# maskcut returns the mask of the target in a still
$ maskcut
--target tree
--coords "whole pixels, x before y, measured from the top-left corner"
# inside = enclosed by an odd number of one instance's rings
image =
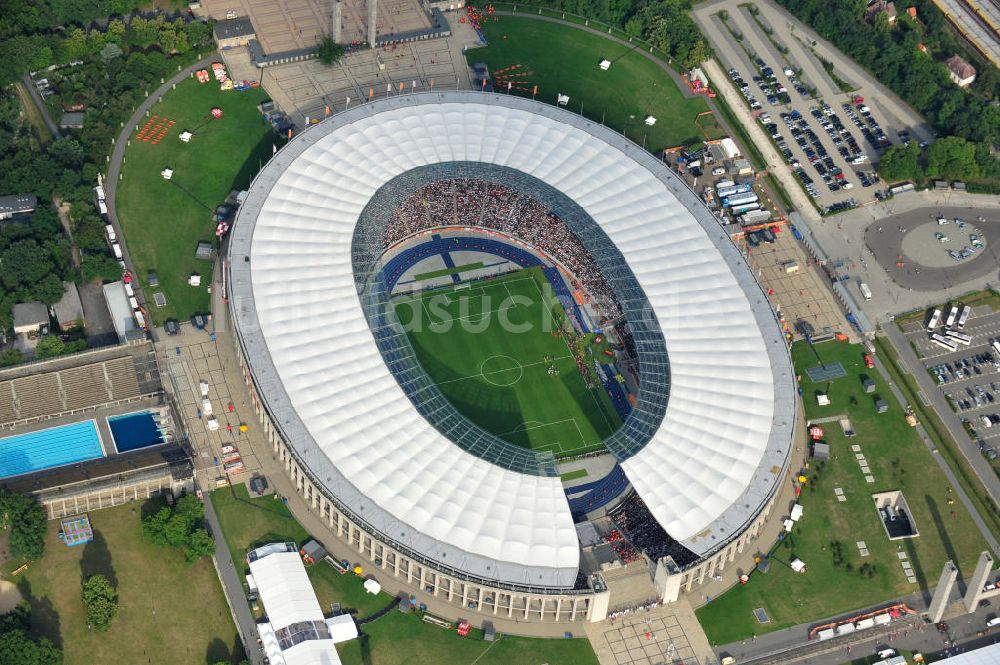
[[[158,545],[176,548],[184,551],[186,560],[191,563],[202,557],[211,555],[215,550],[215,542],[204,527],[204,505],[195,495],[184,495],[177,502],[173,509],[165,507],[143,519],[143,531],[147,538]]]
[[[885,152],[879,164],[879,171],[883,179],[887,182],[895,182],[907,180],[916,180],[922,178],[922,173],[918,161],[920,150],[918,145],[913,141],[906,145],[894,145]]]
[[[44,540],[48,525],[45,510],[41,505],[29,497],[0,487],[0,530],[10,529],[9,542],[12,554],[16,557],[31,560],[41,559],[44,549]]]
[[[33,640],[24,629],[0,631],[0,665],[62,665],[62,653],[48,639]]]
[[[3,350],[0,354],[0,367],[6,367],[22,363],[23,358],[21,352],[17,349],[12,347]]]
[[[88,626],[100,631],[108,630],[112,620],[118,613],[118,605],[117,594],[111,584],[105,576],[100,574],[95,574],[86,579],[82,585],[81,599],[86,609]]]
[[[55,267],[50,254],[34,240],[28,239],[14,242],[0,254],[0,281],[6,287],[12,290],[23,287],[29,288],[40,281],[48,274],[54,271]]]
[[[204,556],[211,556],[215,551],[215,541],[204,528],[198,528],[190,534],[185,555],[190,563]]]
[[[979,175],[979,167],[976,157],[976,145],[960,137],[951,136],[937,140],[927,149],[926,158],[926,175],[931,178],[942,178],[950,180],[972,178]]]
[[[37,359],[45,359],[59,356],[65,354],[65,344],[57,335],[47,335],[40,340],[36,346],[35,353]]]
[[[332,36],[328,35],[324,35],[320,40],[317,47],[318,51],[318,58],[321,63],[325,65],[333,65],[340,61],[345,52],[345,47],[335,42]]]

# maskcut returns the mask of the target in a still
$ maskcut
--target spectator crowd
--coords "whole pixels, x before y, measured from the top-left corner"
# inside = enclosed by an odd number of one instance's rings
[[[654,562],[668,555],[673,556],[675,563],[682,567],[698,559],[695,555],[669,536],[652,514],[638,494],[634,492],[609,514],[618,529],[613,532],[620,531],[634,548],[644,553]]]
[[[502,184],[471,178],[453,178],[432,183],[424,186],[405,199],[395,211],[383,235],[383,248],[389,248],[412,234],[434,228],[452,226],[479,227],[516,238],[562,264],[580,283],[585,291],[593,300],[593,305],[609,319],[618,319],[622,313],[621,306],[593,257],[566,224],[541,203]]]

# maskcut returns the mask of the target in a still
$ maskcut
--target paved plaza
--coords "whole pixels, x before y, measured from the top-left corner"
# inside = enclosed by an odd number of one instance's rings
[[[773,308],[781,313],[794,334],[796,323],[807,322],[818,332],[828,328],[832,331],[852,332],[820,271],[815,268],[813,259],[805,253],[788,228],[784,226],[773,244],[762,243],[756,248],[747,247],[743,248],[749,262],[764,290],[768,294]],[[798,271],[788,272],[788,266],[793,263],[798,266]]]
[[[457,12],[447,12],[446,16],[453,33],[450,38],[440,38],[386,46],[375,49],[360,49],[347,54],[334,66],[325,66],[315,59],[258,69],[251,63],[248,48],[236,48],[223,51],[223,57],[234,78],[259,81],[277,104],[299,128],[306,126],[305,118],[322,119],[328,112],[335,113],[360,102],[416,91],[470,89],[471,81],[464,54],[466,49],[481,45],[478,37],[467,23],[460,23]]]
[[[996,276],[1000,260],[996,252],[1000,244],[1000,211],[985,210],[977,211],[957,207],[920,208],[888,216],[871,223],[865,231],[865,244],[892,281],[905,288],[920,291],[937,291],[944,285],[951,286],[979,279],[993,280]],[[986,246],[967,259],[957,261],[948,255],[948,250],[959,251],[972,245],[970,237],[973,233],[979,235]],[[940,226],[936,220],[941,216],[950,222]],[[956,219],[962,219],[965,228],[959,228]]]
[[[317,44],[321,36],[332,32],[332,2],[321,0],[202,0],[202,11],[217,20],[223,20],[234,11],[238,17],[249,17],[265,53],[271,54],[313,47]],[[380,36],[430,28],[430,20],[418,0],[378,0],[376,34]],[[342,23],[341,42],[346,44],[359,43],[367,39],[367,2],[363,0],[347,0],[341,3]]]

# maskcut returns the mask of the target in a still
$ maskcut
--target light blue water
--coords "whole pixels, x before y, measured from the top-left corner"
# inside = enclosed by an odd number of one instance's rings
[[[145,411],[120,416],[108,417],[108,424],[113,436],[116,449],[120,453],[163,443],[164,440],[152,412]]]
[[[91,420],[29,433],[7,437],[0,439],[0,478],[6,478],[45,469],[97,458],[105,456],[95,422]]]

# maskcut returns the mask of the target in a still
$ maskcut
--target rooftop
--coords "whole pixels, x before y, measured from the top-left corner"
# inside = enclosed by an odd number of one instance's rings
[[[220,21],[215,24],[214,33],[216,40],[229,39],[255,35],[255,30],[249,17],[240,17],[238,18]]]
[[[579,544],[559,477],[502,467],[455,444],[454,439],[472,424],[459,417],[448,431],[436,428],[414,406],[415,398],[389,368],[358,295],[358,244],[353,240],[382,188],[398,179],[469,164],[498,176],[518,172],[570,202],[586,248],[599,260],[613,256],[629,265],[617,281],[623,307],[635,306],[647,314],[634,320],[651,339],[655,331],[671,356],[643,365],[643,389],[636,409],[608,447],[620,454],[626,474],[664,530],[700,555],[710,552],[741,532],[771,497],[787,464],[794,414],[794,388],[787,350],[769,305],[748,267],[697,196],[653,156],[609,129],[549,105],[520,98],[471,92],[436,92],[394,97],[348,109],[293,139],[257,177],[239,214],[230,243],[233,316],[259,394],[315,481],[351,511],[399,545],[464,574],[511,583],[555,587],[572,586],[579,566]],[[351,366],[325,367],[351,348]],[[339,336],[315,339],[316,328],[339,330]],[[650,383],[658,364],[669,377]]]
[[[41,302],[36,301],[27,303],[18,303],[13,306],[13,313],[14,329],[48,324],[49,320],[48,308]]]
[[[19,195],[12,195],[0,196],[0,216],[34,211],[37,205],[37,197],[33,194],[21,194]]]
[[[946,60],[945,64],[950,71],[958,78],[962,80],[968,79],[976,76],[976,69],[962,58],[956,54]]]
[[[63,282],[64,292],[63,297],[53,307],[56,318],[62,326],[72,325],[78,319],[83,318],[84,314],[82,303],[77,286],[71,282]]]

